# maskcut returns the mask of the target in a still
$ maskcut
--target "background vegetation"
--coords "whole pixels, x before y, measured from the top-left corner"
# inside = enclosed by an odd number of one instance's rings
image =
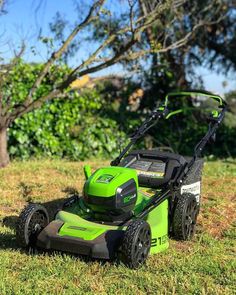
[[[37,45],[47,51],[46,61],[34,63],[24,59],[27,42],[22,39],[22,45],[11,58],[5,60],[2,52],[0,56],[0,166],[6,166],[9,161],[8,152],[12,158],[26,159],[32,157],[55,157],[81,160],[96,157],[110,158],[117,154],[120,146],[124,145],[127,137],[157,104],[161,103],[166,93],[175,89],[179,90],[188,88],[203,87],[203,81],[196,69],[200,65],[218,72],[235,74],[236,63],[235,54],[236,11],[233,0],[196,1],[192,4],[182,0],[178,1],[170,0],[162,2],[147,0],[132,1],[117,1],[117,9],[112,1],[99,0],[85,1],[74,1],[75,9],[78,13],[78,19],[70,20],[55,10],[55,18],[49,21],[47,35],[43,35],[39,27]],[[140,146],[150,148],[158,145],[171,146],[174,151],[190,155],[194,145],[207,129],[207,114],[199,110],[186,118],[180,115],[173,120],[163,123],[148,134]],[[235,92],[225,95],[229,104],[229,111],[224,122],[217,135],[217,140],[214,146],[208,148],[206,155],[214,155],[218,157],[235,157],[236,153]],[[115,74],[109,77],[103,76],[91,77],[87,76],[114,65],[122,68],[122,75]],[[193,99],[187,102],[181,101],[174,103],[174,107],[195,107]],[[0,1],[0,17],[8,13],[8,1]],[[71,84],[84,79],[92,80],[83,87],[73,88]],[[31,55],[41,55],[37,46],[31,46]],[[207,101],[200,104],[203,109],[212,105]],[[92,49],[87,53],[87,47],[92,44]],[[44,5],[40,2],[38,8]]]
[[[55,157],[59,158],[66,157],[75,160],[82,160],[93,156],[106,157],[114,155],[116,144],[116,138],[121,135],[118,130],[118,126],[113,119],[105,115],[106,111],[106,102],[104,97],[97,86],[97,89],[84,91],[80,94],[74,90],[69,93],[62,99],[56,99],[45,104],[38,110],[36,110],[16,120],[11,127],[9,133],[9,150],[11,157],[16,158],[27,159],[31,157]],[[37,76],[40,69],[40,65],[31,65],[20,62],[10,77],[11,91],[17,98],[22,97],[28,92],[31,86],[31,82]],[[54,74],[54,79],[58,80],[68,72],[68,68],[55,67]],[[40,92],[42,93],[52,86],[51,80],[47,81],[41,85]]]
[[[68,92],[66,96],[46,103],[39,109],[29,113],[20,118],[16,119],[9,130],[9,153],[12,158],[27,159],[31,157],[47,157],[66,158],[74,160],[83,160],[93,157],[113,158],[127,141],[128,136],[141,122],[156,105],[163,103],[164,97],[154,97],[148,92],[139,98],[137,90],[139,86],[138,82],[130,81],[123,81],[119,87],[114,86],[111,81],[101,81],[91,89]],[[178,115],[170,120],[162,122],[147,135],[145,140],[140,142],[140,146],[147,148],[163,145],[172,147],[175,151],[188,155],[192,154],[194,145],[198,142],[207,130],[207,118],[210,114],[210,107],[215,108],[211,101],[205,101],[201,103],[200,108],[193,106],[191,101],[184,100],[180,100],[170,103],[170,108],[175,109],[179,107],[187,108],[192,107],[189,112]],[[229,109],[223,124],[218,131],[215,143],[209,146],[205,154],[220,157],[236,157],[236,151],[235,139],[236,135],[236,123],[235,92],[226,95],[226,99],[229,104]],[[11,73],[7,82],[6,91],[11,92],[12,101],[20,101],[29,90],[41,67],[40,64],[28,64],[20,61]],[[68,68],[56,66],[53,71],[54,82],[59,81],[68,72]],[[41,85],[38,91],[41,96],[52,87],[52,82],[49,78]],[[174,83],[174,76],[169,70],[165,73],[166,79],[166,84]],[[10,90],[7,86],[11,85]]]
[[[110,163],[106,159],[115,157],[132,132],[157,104],[161,104],[167,92],[189,88],[213,88],[204,82],[198,70],[199,66],[231,77],[235,77],[236,63],[236,13],[235,0],[198,0],[194,1],[176,0],[157,1],[153,0],[122,0],[118,1],[100,0],[72,0],[77,15],[74,20],[56,11],[60,1],[55,4],[55,18],[48,21],[46,33],[39,24],[36,43],[22,39],[20,46],[15,46],[15,38],[11,36],[14,46],[11,56],[9,48],[5,48],[5,33],[0,34],[0,168],[8,165],[10,153],[12,164],[0,171],[0,294],[184,294],[236,294],[235,283],[235,240],[236,160],[236,119],[236,91],[224,94],[229,106],[224,122],[217,132],[216,142],[208,146],[205,155],[209,158],[204,167],[202,202],[196,237],[193,241],[183,242],[170,241],[170,250],[149,258],[146,266],[135,272],[113,262],[92,261],[82,257],[59,253],[28,253],[17,247],[15,237],[15,229],[18,215],[27,202],[41,202],[47,207],[52,217],[55,211],[70,191],[82,191],[84,180],[82,173],[84,160],[95,169]],[[212,105],[207,99],[198,105],[193,99],[185,100],[173,101],[172,108],[183,107],[191,111],[162,123],[150,131],[138,145],[143,148],[152,148],[158,146],[168,146],[185,155],[191,155],[195,144],[207,130],[207,121]],[[8,14],[9,4],[19,2],[0,0],[0,20]],[[35,17],[48,0],[36,1]],[[113,75],[107,75],[98,71],[113,66]]]

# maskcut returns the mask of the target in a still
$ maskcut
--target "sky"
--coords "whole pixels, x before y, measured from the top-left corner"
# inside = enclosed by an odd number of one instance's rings
[[[0,33],[1,39],[0,54],[6,58],[12,56],[13,49],[20,46],[20,42],[22,39],[26,39],[27,50],[24,57],[26,61],[45,61],[47,57],[47,52],[44,46],[38,42],[39,28],[42,28],[41,35],[45,36],[49,36],[49,22],[51,22],[57,11],[58,11],[68,19],[72,21],[80,17],[76,11],[74,6],[75,0],[7,0],[6,14],[0,17]],[[208,69],[198,66],[197,71],[203,79],[205,87],[207,90],[221,94],[225,93],[236,88],[236,75],[231,73],[227,76],[210,71]],[[77,56],[73,61],[75,63],[79,60],[83,59],[93,48],[94,44],[90,44],[85,48],[81,48]],[[121,70],[121,67],[114,66],[106,71],[106,74],[113,74]],[[91,0],[82,0],[77,2],[88,5]],[[31,48],[35,48],[37,49],[33,55]],[[227,82],[227,86],[225,87],[221,84],[225,81]]]

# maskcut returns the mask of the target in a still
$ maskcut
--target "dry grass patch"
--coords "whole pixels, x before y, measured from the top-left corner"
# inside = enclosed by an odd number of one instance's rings
[[[112,262],[91,261],[73,255],[58,253],[41,253],[34,255],[24,252],[16,246],[14,229],[17,216],[28,200],[55,205],[57,199],[63,199],[68,191],[75,190],[81,192],[84,181],[83,170],[83,162],[52,161],[46,160],[43,161],[14,162],[5,169],[0,170],[0,264],[0,294],[132,294],[236,294],[235,285],[236,278],[235,274],[236,264],[234,259],[236,246],[235,239],[235,223],[236,175],[236,161],[224,162],[207,162],[204,171],[202,190],[202,205],[197,234],[193,241],[185,242],[170,241],[170,247],[166,252],[151,256],[148,260],[147,265],[136,271],[131,270]],[[105,161],[89,161],[92,169],[109,164]]]

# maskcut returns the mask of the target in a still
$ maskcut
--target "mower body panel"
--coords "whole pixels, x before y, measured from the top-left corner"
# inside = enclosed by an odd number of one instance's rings
[[[39,248],[63,251],[76,254],[87,255],[93,258],[110,259],[114,258],[123,236],[124,231],[126,227],[112,226],[91,222],[84,219],[77,215],[64,211],[59,211],[55,220],[50,223],[42,230],[37,239],[37,245]]]
[[[116,194],[117,188],[131,179],[135,180],[135,182],[138,187],[138,183],[137,172],[133,169],[132,169],[121,167],[104,167],[106,168],[101,168],[96,170],[87,180],[85,183],[84,188],[84,194],[98,197],[107,198],[114,196]]]
[[[121,244],[124,233],[127,227],[127,223],[121,226],[104,224],[90,221],[78,215],[83,202],[80,200],[74,204],[66,211],[62,210],[57,213],[55,220],[42,230],[37,239],[37,246],[41,248],[69,252],[77,254],[86,255],[94,258],[109,259],[113,259],[116,255]],[[150,253],[152,254],[160,252],[168,248],[168,201],[166,200],[147,215],[145,219],[149,224],[151,228],[152,242]],[[140,213],[145,206],[150,200],[154,191],[150,192],[145,188],[139,188],[137,203],[134,212],[134,220],[136,214]]]
[[[159,205],[147,214],[144,220],[149,223],[151,230],[151,247],[150,254],[154,254],[163,251],[169,247],[168,230],[168,200],[165,200]],[[157,190],[149,189],[144,187],[140,187],[138,197],[137,204],[134,211],[136,215],[142,212],[143,208],[149,203],[152,198],[157,192]]]
[[[161,252],[165,250],[169,247],[168,228],[168,200],[165,200],[165,201],[151,211],[149,213],[146,217],[145,219],[149,224],[151,228],[151,247],[150,254],[155,254]]]
[[[138,181],[137,172],[133,169],[126,168],[122,167],[105,167],[97,170],[89,177],[85,183],[83,192],[84,194],[84,199],[88,207],[93,211],[99,213],[103,213],[107,214],[108,212],[115,216],[128,213],[134,208],[137,198],[137,193]]]

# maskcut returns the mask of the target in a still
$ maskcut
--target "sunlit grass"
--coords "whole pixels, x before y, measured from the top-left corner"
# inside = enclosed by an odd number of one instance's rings
[[[43,161],[15,162],[10,164],[7,168],[0,170],[0,265],[0,294],[139,294],[235,294],[235,271],[236,267],[235,258],[236,251],[235,234],[236,168],[236,161],[230,160],[226,162],[207,162],[204,169],[202,192],[202,206],[196,238],[189,242],[179,242],[171,240],[170,247],[166,252],[152,256],[148,260],[147,265],[138,270],[131,270],[112,262],[92,261],[68,254],[58,253],[46,253],[30,254],[23,251],[17,247],[14,232],[16,217],[27,201],[47,202],[63,198],[67,190],[72,188],[81,192],[84,180],[82,162],[53,161],[45,160]],[[104,161],[89,162],[94,170],[109,163]]]

